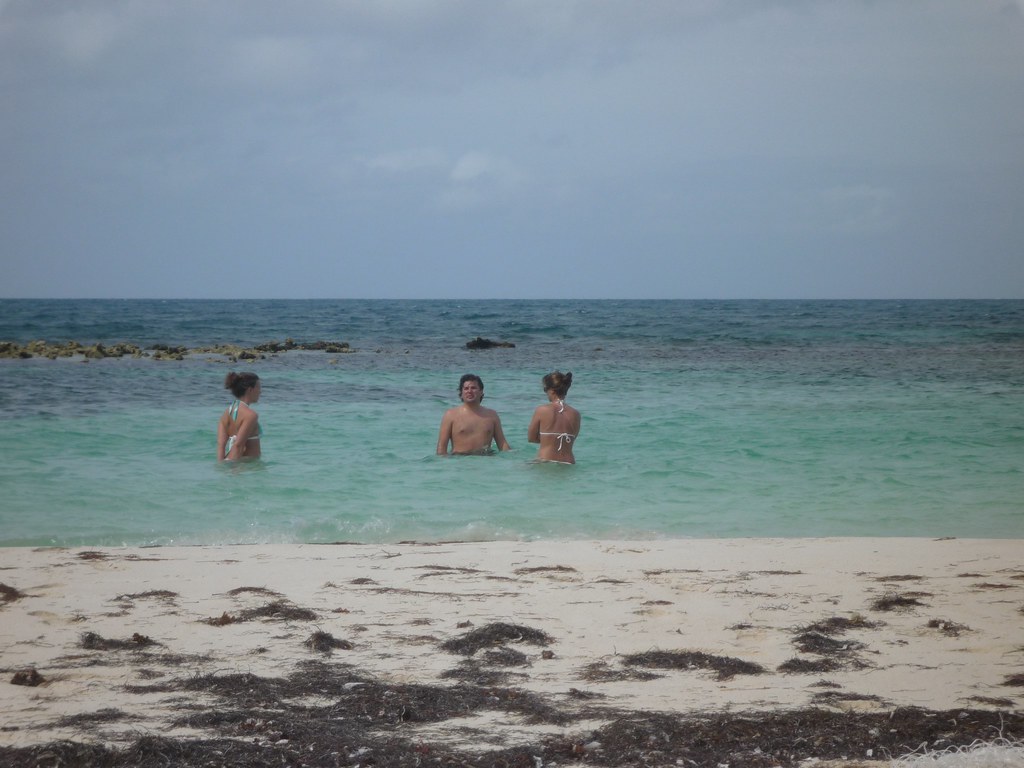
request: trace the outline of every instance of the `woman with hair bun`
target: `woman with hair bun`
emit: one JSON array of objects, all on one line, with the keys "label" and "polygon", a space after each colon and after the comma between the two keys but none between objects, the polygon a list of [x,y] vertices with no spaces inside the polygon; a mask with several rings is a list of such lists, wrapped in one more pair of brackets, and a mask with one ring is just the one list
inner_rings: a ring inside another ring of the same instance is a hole
[{"label": "woman with hair bun", "polygon": [[259,377],[253,372],[228,372],[224,386],[231,391],[235,398],[220,418],[218,425],[217,450],[218,461],[257,458],[261,457],[260,437],[262,430],[258,420],[258,414],[250,407],[258,401],[261,393],[261,385]]},{"label": "woman with hair bun", "polygon": [[572,372],[564,373],[556,371],[543,376],[542,385],[549,402],[536,408],[528,429],[528,442],[540,444],[537,456],[538,461],[554,462],[574,465],[573,444],[579,433],[581,419],[580,412],[563,402],[572,383]]}]

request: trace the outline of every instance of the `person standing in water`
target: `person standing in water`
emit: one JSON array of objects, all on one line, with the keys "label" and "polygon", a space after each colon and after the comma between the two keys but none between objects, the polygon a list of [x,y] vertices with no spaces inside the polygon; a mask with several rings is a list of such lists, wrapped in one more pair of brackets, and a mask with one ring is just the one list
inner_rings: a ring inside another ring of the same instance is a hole
[{"label": "person standing in water", "polygon": [[258,420],[258,414],[250,407],[258,401],[261,393],[261,385],[259,377],[253,372],[229,372],[225,380],[225,388],[230,390],[235,398],[222,415],[218,423],[217,450],[218,461],[257,458],[261,456],[260,437],[262,430]]},{"label": "person standing in water", "polygon": [[542,385],[549,402],[536,408],[528,429],[528,442],[539,443],[537,461],[574,464],[573,444],[580,431],[581,415],[576,409],[563,402],[572,383],[572,372],[564,373],[556,371],[543,376]]},{"label": "person standing in water", "polygon": [[462,405],[447,410],[442,419],[436,451],[437,455],[448,455],[450,444],[452,454],[487,454],[492,452],[492,443],[496,444],[499,450],[504,451],[510,450],[510,446],[505,438],[499,416],[494,410],[482,406],[484,385],[480,377],[474,374],[466,374],[461,377],[459,384],[459,395]]}]

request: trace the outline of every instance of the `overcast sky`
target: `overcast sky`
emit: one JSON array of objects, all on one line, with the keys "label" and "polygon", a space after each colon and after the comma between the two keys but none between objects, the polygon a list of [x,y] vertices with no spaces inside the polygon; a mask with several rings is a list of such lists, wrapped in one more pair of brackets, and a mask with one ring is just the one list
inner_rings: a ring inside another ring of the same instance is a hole
[{"label": "overcast sky", "polygon": [[0,297],[709,298],[1024,298],[1024,0],[211,0],[0,0]]}]

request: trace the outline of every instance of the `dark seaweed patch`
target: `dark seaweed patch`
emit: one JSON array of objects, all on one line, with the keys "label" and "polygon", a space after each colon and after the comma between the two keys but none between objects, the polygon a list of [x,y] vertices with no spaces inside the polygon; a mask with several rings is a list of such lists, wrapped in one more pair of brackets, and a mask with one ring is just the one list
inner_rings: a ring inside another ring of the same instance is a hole
[{"label": "dark seaweed patch", "polygon": [[877,696],[852,693],[847,693],[835,691],[825,691],[827,692],[816,693],[811,699],[817,703],[833,704],[838,702],[851,701],[865,701],[883,703],[884,700]]},{"label": "dark seaweed patch", "polygon": [[908,593],[904,594],[888,594],[878,598],[872,603],[872,609],[876,611],[884,612],[900,610],[907,610],[911,608],[925,605],[917,598],[931,596],[926,593]]},{"label": "dark seaweed patch", "polygon": [[717,680],[727,680],[739,674],[750,675],[762,674],[766,671],[762,666],[735,658],[719,656],[693,651],[652,651],[644,653],[628,655],[623,658],[623,664],[659,669],[682,670],[710,670],[715,672]]},{"label": "dark seaweed patch", "polygon": [[1018,585],[1013,585],[988,582],[984,582],[973,585],[974,589],[983,590],[997,590],[1016,589]]},{"label": "dark seaweed patch", "polygon": [[482,572],[477,569],[466,567],[461,567],[437,565],[427,565],[425,566],[416,566],[420,569],[430,571],[419,576],[420,579],[443,575],[450,573],[469,574],[477,574]]},{"label": "dark seaweed patch", "polygon": [[933,619],[928,621],[926,626],[931,629],[937,629],[942,633],[951,637],[957,637],[963,632],[968,632],[972,631],[968,626],[947,620],[943,619]]},{"label": "dark seaweed patch", "polygon": [[99,551],[83,551],[77,554],[77,557],[82,560],[105,560],[109,557],[106,553]]},{"label": "dark seaweed patch", "polygon": [[215,617],[202,620],[202,622],[214,626],[223,626],[234,623],[240,623],[258,619],[262,619],[286,621],[313,621],[318,618],[317,614],[310,610],[293,605],[284,600],[272,602],[256,608],[247,609],[233,614],[225,612],[219,617]]},{"label": "dark seaweed patch", "polygon": [[152,590],[140,593],[120,595],[115,599],[119,601],[126,600],[154,599],[167,600],[171,600],[180,596],[177,593],[167,590]]},{"label": "dark seaweed patch", "polygon": [[222,626],[243,621],[237,617],[224,611],[220,617],[212,617],[201,620],[204,623],[214,626]]},{"label": "dark seaweed patch", "polygon": [[273,590],[263,587],[253,587],[243,586],[228,591],[227,594],[231,596],[237,596],[243,594],[254,594],[271,597],[281,597],[281,594]]},{"label": "dark seaweed patch", "polygon": [[[573,706],[566,712],[539,696],[508,688],[473,686],[388,685],[363,676],[345,666],[310,663],[286,678],[261,678],[247,674],[202,676],[176,681],[176,691],[205,695],[180,699],[175,725],[204,729],[203,738],[183,739],[141,736],[118,748],[87,739],[20,747],[0,747],[0,763],[7,768],[36,768],[75,765],[103,768],[149,768],[217,766],[224,768],[363,765],[378,768],[448,767],[483,768],[534,768],[538,765],[643,766],[681,765],[698,767],[729,765],[747,768],[795,768],[812,760],[839,760],[872,753],[879,758],[910,753],[922,745],[953,747],[1024,734],[1024,712],[974,710],[932,711],[910,708],[868,713],[840,712],[825,708],[756,712],[724,712],[694,715],[641,712],[604,711],[607,725],[581,735],[569,729],[522,746],[498,750],[479,744],[461,748],[425,740],[408,729],[410,724],[444,722],[482,712],[508,713],[532,722],[565,726],[590,713],[576,709],[584,696],[561,696],[559,700]],[[116,715],[96,713],[78,722],[83,731]],[[841,693],[821,700],[822,704],[875,698]],[[332,702],[321,707],[301,704],[315,696]]]},{"label": "dark seaweed patch", "polygon": [[335,638],[332,634],[322,631],[316,631],[303,643],[312,650],[329,655],[336,649],[345,650],[351,650],[354,648],[353,644],[345,640]]},{"label": "dark seaweed patch", "polygon": [[1015,706],[1015,702],[1011,699],[1005,698],[999,698],[979,696],[971,696],[968,700],[981,704],[1004,708],[1012,708]]},{"label": "dark seaweed patch", "polygon": [[576,573],[577,569],[567,566],[557,565],[555,566],[540,566],[525,568],[520,568],[513,571],[518,575],[523,575],[541,573]]},{"label": "dark seaweed patch", "polygon": [[252,618],[262,618],[276,620],[313,621],[319,617],[311,610],[295,606],[285,601],[276,601],[260,607],[241,612],[242,620],[248,620]]},{"label": "dark seaweed patch", "polygon": [[16,601],[25,597],[26,595],[17,589],[6,584],[0,582],[0,604],[4,604]]},{"label": "dark seaweed patch", "polygon": [[459,637],[445,641],[440,647],[447,652],[469,656],[484,648],[492,648],[510,642],[520,642],[545,646],[553,642],[552,638],[544,632],[524,626],[506,623],[492,623],[478,629],[473,630]]},{"label": "dark seaweed patch", "polygon": [[11,684],[31,687],[35,687],[45,682],[45,678],[34,668],[16,671],[10,681]]},{"label": "dark seaweed patch", "polygon": [[483,654],[483,663],[495,666],[526,666],[528,662],[526,655],[518,650],[503,646],[493,650],[486,650]]},{"label": "dark seaweed patch", "polygon": [[815,659],[792,658],[784,662],[777,667],[777,671],[790,674],[814,674],[835,671],[842,668],[845,665],[834,659],[827,658]]},{"label": "dark seaweed patch", "polygon": [[465,683],[483,687],[492,687],[506,684],[511,677],[508,672],[487,667],[476,661],[467,659],[463,661],[455,669],[443,671],[440,675],[440,679],[457,680]]},{"label": "dark seaweed patch", "polygon": [[105,638],[94,632],[85,632],[81,634],[79,644],[82,649],[107,651],[114,650],[137,650],[159,644],[147,636],[135,632],[129,640],[118,640]]},{"label": "dark seaweed patch", "polygon": [[806,627],[801,631],[832,635],[841,634],[854,629],[875,629],[881,625],[876,622],[871,622],[858,614],[850,618],[842,617],[833,617],[817,622]]},{"label": "dark seaweed patch", "polygon": [[596,662],[586,666],[581,673],[581,679],[590,682],[604,683],[609,682],[636,681],[648,681],[661,678],[663,675],[631,669],[613,669],[603,662]]},{"label": "dark seaweed patch", "polygon": [[78,728],[97,724],[137,720],[142,719],[138,716],[128,714],[120,710],[112,708],[105,708],[94,712],[84,713],[62,717],[55,722],[56,727],[74,727]]},{"label": "dark seaweed patch", "polygon": [[832,655],[850,653],[864,648],[863,643],[835,639],[825,634],[818,632],[804,632],[794,638],[793,642],[801,652],[825,655]]}]

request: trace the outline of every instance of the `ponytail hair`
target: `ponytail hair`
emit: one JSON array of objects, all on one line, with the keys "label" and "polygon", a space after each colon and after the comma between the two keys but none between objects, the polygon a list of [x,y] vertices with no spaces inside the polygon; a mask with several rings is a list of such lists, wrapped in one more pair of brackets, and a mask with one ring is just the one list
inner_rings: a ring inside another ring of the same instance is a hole
[{"label": "ponytail hair", "polygon": [[240,398],[250,389],[258,384],[260,380],[256,374],[251,372],[236,372],[232,371],[227,374],[224,385],[226,389],[230,390],[236,398]]},{"label": "ponytail hair", "polygon": [[560,399],[564,399],[572,383],[573,376],[571,372],[563,373],[559,371],[555,371],[543,377],[542,381],[542,385],[545,391],[553,390]]}]

